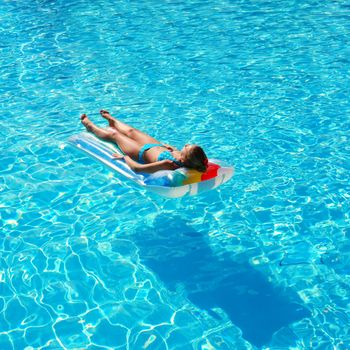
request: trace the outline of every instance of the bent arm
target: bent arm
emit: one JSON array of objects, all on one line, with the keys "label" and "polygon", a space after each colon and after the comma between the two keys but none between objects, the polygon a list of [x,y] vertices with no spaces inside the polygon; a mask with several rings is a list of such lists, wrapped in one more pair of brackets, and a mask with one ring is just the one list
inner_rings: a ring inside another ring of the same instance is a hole
[{"label": "bent arm", "polygon": [[128,156],[124,156],[124,158],[126,162],[133,171],[138,172],[149,173],[153,173],[160,170],[175,170],[177,167],[172,160],[164,160],[146,164],[141,164],[135,161],[131,158]]}]

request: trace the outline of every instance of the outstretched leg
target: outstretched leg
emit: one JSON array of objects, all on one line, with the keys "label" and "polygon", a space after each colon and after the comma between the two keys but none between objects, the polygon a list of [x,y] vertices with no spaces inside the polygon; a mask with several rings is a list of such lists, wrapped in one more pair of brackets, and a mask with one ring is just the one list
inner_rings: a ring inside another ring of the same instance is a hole
[{"label": "outstretched leg", "polygon": [[116,130],[106,130],[97,126],[88,118],[86,114],[81,115],[81,123],[85,126],[87,130],[93,133],[98,137],[104,140],[116,143],[124,153],[132,158],[137,161],[138,157],[139,151],[142,145],[139,144],[135,141],[129,138]]},{"label": "outstretched leg", "polygon": [[90,120],[85,113],[81,115],[81,120],[82,124],[86,127],[86,129],[94,134],[98,137],[104,140],[111,141],[112,141],[112,131],[106,130],[97,126],[92,122]]},{"label": "outstretched leg", "polygon": [[[118,120],[111,116],[109,112],[105,110],[100,110],[100,113],[102,117],[108,121],[110,127],[118,129]],[[121,122],[119,122],[122,129],[123,123],[125,128],[129,126],[128,125]],[[130,126],[129,128],[131,128]]]},{"label": "outstretched leg", "polygon": [[109,112],[105,110],[101,110],[100,112],[101,116],[107,120],[109,124],[109,126],[115,129],[123,134],[128,137],[134,140],[140,144],[143,145],[147,143],[160,143],[160,142],[147,134],[135,128],[112,117]]}]

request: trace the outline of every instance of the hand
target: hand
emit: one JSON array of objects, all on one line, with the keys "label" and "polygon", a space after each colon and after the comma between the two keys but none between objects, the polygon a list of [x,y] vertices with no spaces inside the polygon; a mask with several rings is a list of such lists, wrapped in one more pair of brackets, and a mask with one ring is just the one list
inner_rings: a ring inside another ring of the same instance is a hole
[{"label": "hand", "polygon": [[114,159],[116,159],[120,160],[124,159],[124,155],[123,155],[119,153],[115,153],[112,155]]}]

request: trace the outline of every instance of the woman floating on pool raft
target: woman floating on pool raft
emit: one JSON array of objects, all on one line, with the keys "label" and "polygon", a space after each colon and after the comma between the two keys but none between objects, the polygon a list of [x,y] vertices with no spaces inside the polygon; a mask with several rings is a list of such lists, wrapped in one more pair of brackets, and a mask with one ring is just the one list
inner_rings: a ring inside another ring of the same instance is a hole
[{"label": "woman floating on pool raft", "polygon": [[181,151],[169,145],[163,144],[150,136],[112,117],[109,112],[105,110],[100,111],[101,116],[107,120],[109,124],[108,130],[97,126],[84,114],[81,117],[81,121],[87,130],[91,132],[101,139],[107,141],[112,142],[118,145],[125,155],[113,154],[116,159],[123,159],[134,172],[153,173],[162,170],[175,170],[182,167],[196,170],[204,174],[208,167],[208,159],[205,153],[201,147],[197,145],[185,145]]},{"label": "woman floating on pool raft", "polygon": [[[100,161],[113,170],[149,190],[163,196],[173,198],[189,195],[194,195],[211,190],[228,181],[233,175],[233,168],[216,159],[208,159],[202,148],[196,145],[186,145],[180,150],[162,143],[148,135],[112,117],[107,111],[101,109],[100,113],[109,123],[109,128],[101,128],[92,123],[85,113],[81,117],[81,122],[90,133],[80,133],[69,138],[70,143],[93,158]],[[124,154],[123,156],[119,151],[120,149]]]}]

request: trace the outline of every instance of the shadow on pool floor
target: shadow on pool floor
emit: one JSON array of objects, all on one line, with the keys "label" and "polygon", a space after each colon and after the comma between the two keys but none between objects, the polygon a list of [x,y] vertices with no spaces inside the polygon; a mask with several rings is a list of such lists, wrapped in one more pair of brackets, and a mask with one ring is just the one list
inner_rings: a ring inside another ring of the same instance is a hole
[{"label": "shadow on pool floor", "polygon": [[[220,318],[212,309],[219,307],[226,313],[233,323],[241,329],[245,339],[257,347],[268,343],[274,333],[282,327],[308,316],[309,312],[301,305],[291,302],[281,291],[266,280],[263,275],[247,264],[239,264],[229,259],[222,260],[215,256],[204,240],[204,235],[192,229],[181,217],[171,218],[164,215],[159,215],[152,226],[136,227],[135,242],[140,250],[140,256],[144,264],[154,271],[170,290],[175,290],[178,283],[183,286],[189,300],[198,307],[208,311],[213,317]],[[293,296],[293,300],[298,300],[298,296]]]}]

